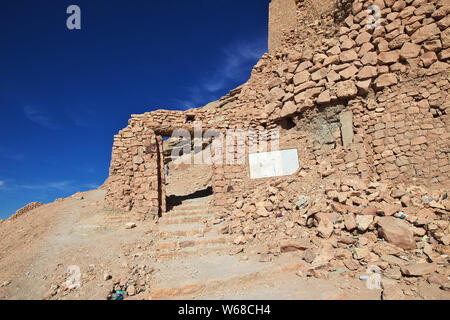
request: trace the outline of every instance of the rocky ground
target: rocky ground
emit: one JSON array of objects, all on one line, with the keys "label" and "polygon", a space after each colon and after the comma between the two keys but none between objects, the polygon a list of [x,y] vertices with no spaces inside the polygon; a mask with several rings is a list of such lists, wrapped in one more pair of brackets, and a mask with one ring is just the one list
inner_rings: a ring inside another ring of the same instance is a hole
[{"label": "rocky ground", "polygon": [[[127,292],[124,299],[383,299],[449,299],[448,282],[448,257],[431,250],[431,264],[425,255],[420,260],[414,253],[384,242],[372,243],[371,237],[342,233],[339,239],[319,237],[282,239],[269,245],[264,242],[242,240],[238,241],[227,223],[212,206],[212,197],[208,191],[209,176],[202,166],[171,167],[167,187],[169,198],[174,207],[157,222],[139,222],[117,219],[118,213],[104,209],[104,190],[96,190],[78,194],[28,211],[0,224],[0,235],[3,240],[0,245],[0,299],[108,299],[119,290]],[[381,268],[381,286],[369,289],[366,277],[374,275],[366,272],[371,264]],[[68,289],[70,275],[66,270],[71,266],[78,266],[81,273],[80,288]],[[304,235],[317,227],[300,224],[296,228]],[[321,235],[326,234],[328,226],[319,222],[318,229]],[[276,217],[285,224],[290,224],[287,216]],[[359,229],[364,222],[357,219],[355,223]],[[343,197],[338,193],[329,196],[335,198]],[[347,243],[342,245],[343,238]]]},{"label": "rocky ground", "polygon": [[[0,234],[3,240],[0,246],[0,299],[106,299],[115,286],[113,282],[122,280],[128,282],[122,285],[135,285],[137,297],[141,291],[145,291],[147,278],[152,272],[146,250],[152,243],[151,225],[142,224],[132,229],[126,229],[126,224],[116,225],[110,222],[110,213],[103,208],[104,190],[93,190],[34,209],[13,220],[0,224]],[[76,290],[68,290],[66,283],[69,276],[66,272],[68,267],[73,265],[78,266],[81,271],[81,287]]]},{"label": "rocky ground", "polygon": [[375,270],[382,277],[383,299],[424,298],[423,287],[435,288],[435,297],[449,297],[449,259],[448,216],[450,205],[447,194],[444,189],[429,190],[423,186],[409,187],[380,182],[370,182],[356,178],[338,178],[333,170],[326,169],[318,173],[305,176],[303,181],[298,181],[294,177],[280,178],[268,184],[263,183],[253,190],[244,193],[235,199],[231,207],[220,215],[224,219],[223,228],[233,239],[235,250],[247,254],[254,245],[261,261],[270,261],[291,251],[298,252],[303,263],[296,274],[304,279],[314,278],[327,279],[334,273],[342,273],[352,278],[358,278],[370,269]]}]

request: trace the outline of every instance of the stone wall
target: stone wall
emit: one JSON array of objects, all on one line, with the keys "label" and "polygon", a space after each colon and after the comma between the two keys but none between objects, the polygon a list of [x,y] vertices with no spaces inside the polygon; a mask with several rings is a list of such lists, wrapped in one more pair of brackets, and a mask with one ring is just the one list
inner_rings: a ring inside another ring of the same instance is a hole
[{"label": "stone wall", "polygon": [[160,172],[159,153],[159,149],[157,137],[153,130],[144,127],[135,122],[130,126],[121,131],[114,138],[114,142],[106,200],[111,207],[126,211],[132,211],[138,217],[142,218],[147,217],[148,214],[157,215],[159,212],[161,193],[160,189],[163,182]]},{"label": "stone wall", "polygon": [[417,181],[429,186],[433,184],[448,184],[450,165],[449,158],[450,136],[448,114],[439,115],[440,110],[448,110],[448,92],[450,88],[446,74],[436,75],[420,80],[401,82],[394,87],[379,94],[376,102],[366,107],[373,111],[364,116],[364,122],[369,139],[369,143],[374,152],[373,158],[376,171],[381,179],[399,182],[411,180]]},{"label": "stone wall", "polygon": [[[299,181],[309,174],[352,176],[371,181],[385,180],[394,183],[421,183],[430,186],[448,184],[450,176],[448,94],[449,89],[450,23],[450,4],[448,0],[368,1],[353,1],[348,12],[341,9],[338,13],[328,9],[319,14],[307,1],[273,0],[271,4],[270,33],[271,49],[255,66],[248,82],[219,100],[204,107],[183,112],[159,110],[141,115],[133,115],[127,128],[115,136],[107,198],[112,207],[139,212],[142,218],[164,212],[164,188],[161,157],[160,136],[168,136],[179,127],[193,130],[192,122],[201,121],[204,129],[216,128],[222,132],[227,129],[260,130],[280,130],[280,149],[298,148],[301,167],[300,173],[290,178]],[[278,179],[251,180],[248,175],[248,151],[241,165],[213,165],[213,188],[216,206],[226,207],[235,202],[241,190],[252,190],[256,185],[272,183]],[[368,22],[374,23],[366,8],[373,4],[379,5],[381,18],[378,28],[368,28]],[[158,146],[156,153],[147,153],[147,147],[154,144]],[[287,25],[277,26],[280,15],[286,18]],[[294,12],[296,19],[295,28],[291,27]]]},{"label": "stone wall", "polygon": [[296,18],[296,0],[272,0],[269,6],[269,25],[268,46],[269,52],[273,52],[282,47],[283,41],[284,33],[293,30],[296,26],[297,19]]}]

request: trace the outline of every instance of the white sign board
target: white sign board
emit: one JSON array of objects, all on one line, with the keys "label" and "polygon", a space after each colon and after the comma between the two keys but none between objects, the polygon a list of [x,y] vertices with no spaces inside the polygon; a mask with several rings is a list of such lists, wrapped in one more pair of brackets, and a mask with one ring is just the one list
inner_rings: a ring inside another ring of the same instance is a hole
[{"label": "white sign board", "polygon": [[299,165],[297,149],[290,149],[288,150],[283,150],[270,152],[258,153],[249,154],[250,179],[254,179],[274,177],[290,175],[295,173],[299,169]]}]

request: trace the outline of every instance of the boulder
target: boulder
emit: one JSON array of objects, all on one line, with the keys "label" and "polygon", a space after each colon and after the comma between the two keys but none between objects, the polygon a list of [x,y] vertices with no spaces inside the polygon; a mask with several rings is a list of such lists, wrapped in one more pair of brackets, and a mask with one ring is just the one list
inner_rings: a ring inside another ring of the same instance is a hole
[{"label": "boulder", "polygon": [[322,238],[327,239],[330,237],[333,232],[334,228],[334,222],[339,219],[339,215],[335,213],[323,212],[317,212],[314,217],[318,224],[317,225],[317,229],[318,233]]},{"label": "boulder", "polygon": [[357,227],[355,217],[353,213],[349,213],[344,215],[344,223],[345,227],[349,232]]},{"label": "boulder", "polygon": [[399,189],[393,189],[390,194],[391,196],[391,197],[399,199],[400,198],[405,195],[405,192]]},{"label": "boulder", "polygon": [[364,65],[370,65],[374,66],[377,64],[378,60],[378,56],[376,52],[369,52],[365,54],[364,54],[361,59],[361,63]]},{"label": "boulder", "polygon": [[378,74],[377,68],[373,66],[364,66],[359,72],[356,77],[360,80],[364,80],[373,78],[377,76]]},{"label": "boulder", "polygon": [[296,74],[295,75],[293,79],[295,85],[299,85],[304,83],[308,81],[309,81],[310,77],[311,77],[309,71],[305,70],[305,71],[300,72]]},{"label": "boulder", "polygon": [[318,235],[323,238],[326,239],[328,239],[331,235],[333,232],[334,228],[332,224],[328,222],[324,221],[320,221],[317,227]]},{"label": "boulder", "polygon": [[437,268],[436,264],[432,263],[414,263],[402,267],[401,270],[403,275],[410,276],[421,276],[433,273],[437,270]]},{"label": "boulder", "polygon": [[325,90],[325,91],[321,93],[317,99],[317,103],[320,104],[326,104],[330,102],[331,102],[331,97],[330,92],[329,90]]},{"label": "boulder", "polygon": [[352,50],[349,50],[341,52],[340,57],[341,62],[346,63],[351,62],[358,59],[358,56],[354,49],[350,49]]},{"label": "boulder", "polygon": [[126,222],[125,228],[128,229],[132,229],[136,227],[136,223],[132,222],[128,222],[127,224]]},{"label": "boulder", "polygon": [[405,300],[405,296],[402,290],[402,289],[397,286],[391,286],[383,290],[382,295],[382,299],[385,300]]},{"label": "boulder", "polygon": [[361,213],[363,215],[369,215],[376,216],[377,214],[378,209],[377,207],[372,205],[373,206],[368,206],[368,207],[363,209]]},{"label": "boulder", "polygon": [[270,93],[270,101],[273,102],[281,100],[285,95],[286,94],[284,90],[282,88],[278,87],[275,87],[271,89],[269,95]]},{"label": "boulder", "polygon": [[364,247],[365,248],[354,248],[352,254],[354,259],[359,260],[363,259],[368,256],[370,252],[369,249]]},{"label": "boulder", "polygon": [[270,215],[270,214],[264,206],[257,206],[256,211],[257,214],[261,217],[266,217]]},{"label": "boulder", "polygon": [[372,247],[372,251],[378,255],[381,256],[385,254],[394,255],[396,255],[402,252],[404,250],[384,241],[381,241],[377,243]]},{"label": "boulder", "polygon": [[351,65],[351,66],[339,72],[339,74],[342,78],[346,80],[352,78],[358,71],[358,69],[353,65]]},{"label": "boulder", "polygon": [[429,67],[430,66],[438,60],[436,53],[432,51],[427,51],[429,52],[425,52],[421,57],[421,59],[425,67]]},{"label": "boulder", "polygon": [[272,114],[275,109],[276,109],[277,105],[277,103],[271,103],[267,104],[264,108],[265,113],[269,114],[268,115]]},{"label": "boulder", "polygon": [[359,93],[359,94],[364,95],[368,94],[369,92],[370,87],[372,83],[372,81],[371,79],[367,79],[369,80],[359,81],[356,84],[356,85],[358,89]]},{"label": "boulder", "polygon": [[356,223],[358,230],[362,231],[363,232],[367,231],[367,230],[374,219],[374,217],[370,215],[358,215],[356,218]]},{"label": "boulder", "polygon": [[303,239],[290,239],[282,240],[280,243],[280,248],[281,252],[287,252],[301,250],[305,250],[309,249],[311,245],[310,240],[306,238],[301,238]]},{"label": "boulder", "polygon": [[378,231],[380,236],[390,243],[395,245],[401,248],[406,250],[410,250],[415,249],[415,241],[413,232],[410,227],[408,223],[400,219],[393,217],[389,216],[379,218],[378,223]]},{"label": "boulder", "polygon": [[134,296],[136,293],[136,289],[134,285],[129,285],[127,289],[127,295],[130,296]]},{"label": "boulder", "polygon": [[246,238],[242,235],[241,235],[237,237],[233,240],[234,244],[239,245],[245,244],[247,242]]},{"label": "boulder", "polygon": [[399,61],[399,56],[400,58],[399,52],[396,50],[394,51],[381,52],[378,56],[378,62],[381,64],[389,64],[394,63]]},{"label": "boulder", "polygon": [[306,249],[303,254],[303,259],[308,263],[312,263],[316,257],[316,256],[313,250],[311,249]]},{"label": "boulder", "polygon": [[390,264],[392,266],[397,266],[401,267],[405,265],[406,262],[403,260],[393,255],[389,254],[382,254],[380,258],[381,260],[386,262]]},{"label": "boulder", "polygon": [[308,196],[301,196],[297,202],[296,204],[296,208],[299,209],[305,208],[308,204],[310,199]]}]

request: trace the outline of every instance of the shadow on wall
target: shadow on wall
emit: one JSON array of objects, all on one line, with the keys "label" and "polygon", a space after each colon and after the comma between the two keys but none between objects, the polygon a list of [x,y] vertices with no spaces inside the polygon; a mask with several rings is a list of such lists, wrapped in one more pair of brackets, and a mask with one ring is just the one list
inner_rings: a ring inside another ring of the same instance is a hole
[{"label": "shadow on wall", "polygon": [[191,194],[180,196],[172,195],[168,197],[167,198],[167,211],[169,211],[175,207],[181,205],[183,201],[199,198],[201,198],[209,196],[213,194],[213,191],[211,186],[210,186],[205,189],[201,190],[199,190]]},{"label": "shadow on wall", "polygon": [[326,106],[318,106],[317,111],[312,114],[301,114],[281,119],[275,123],[281,128],[280,136],[289,135],[289,132],[297,131],[301,131],[313,134],[314,142],[318,143],[324,151],[329,151],[335,149],[338,136],[336,134],[337,131],[342,128],[341,117],[342,113],[346,110],[346,103],[336,102],[335,104],[331,104]]}]

